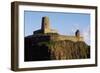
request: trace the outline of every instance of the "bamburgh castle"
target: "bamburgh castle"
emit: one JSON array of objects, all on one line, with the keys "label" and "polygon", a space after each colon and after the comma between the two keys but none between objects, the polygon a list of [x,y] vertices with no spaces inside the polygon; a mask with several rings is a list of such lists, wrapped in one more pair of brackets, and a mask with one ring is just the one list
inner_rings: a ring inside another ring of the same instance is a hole
[{"label": "bamburgh castle", "polygon": [[27,61],[34,61],[49,60],[58,60],[73,59],[79,59],[90,58],[90,46],[88,46],[84,41],[82,36],[81,38],[80,31],[78,30],[76,30],[75,34],[72,36],[67,35],[63,35],[59,34],[56,30],[50,28],[50,22],[48,17],[46,16],[47,17],[42,17],[41,29],[34,31],[33,34],[25,37],[25,53],[24,60]]},{"label": "bamburgh castle", "polygon": [[[74,36],[62,35],[61,35],[56,31],[58,30],[51,29],[50,26],[50,22],[49,17],[45,16],[46,17],[42,17],[42,22],[41,29],[39,30],[34,31],[33,33],[35,38],[37,37],[37,38],[41,36],[47,36],[52,40],[57,40],[55,41],[64,40],[70,40],[75,42],[79,41],[83,41],[83,37],[81,36],[80,35],[80,31],[78,30],[77,29]],[[40,39],[42,39],[41,37]],[[59,24],[59,26],[60,26],[60,25]],[[63,30],[63,29],[62,28],[62,30]],[[56,34],[56,35],[55,36],[55,34]]]}]

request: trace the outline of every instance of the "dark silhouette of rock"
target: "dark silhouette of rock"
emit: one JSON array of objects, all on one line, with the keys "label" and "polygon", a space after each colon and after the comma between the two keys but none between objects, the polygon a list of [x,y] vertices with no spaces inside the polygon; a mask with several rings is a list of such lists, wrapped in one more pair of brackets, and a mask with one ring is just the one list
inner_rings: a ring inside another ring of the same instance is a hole
[{"label": "dark silhouette of rock", "polygon": [[75,42],[68,40],[58,40],[60,41],[51,40],[49,35],[38,36],[34,36],[33,35],[25,37],[25,61],[35,61],[50,60],[56,60],[71,59],[83,59],[90,58],[90,46],[88,46],[85,42],[81,41]]}]

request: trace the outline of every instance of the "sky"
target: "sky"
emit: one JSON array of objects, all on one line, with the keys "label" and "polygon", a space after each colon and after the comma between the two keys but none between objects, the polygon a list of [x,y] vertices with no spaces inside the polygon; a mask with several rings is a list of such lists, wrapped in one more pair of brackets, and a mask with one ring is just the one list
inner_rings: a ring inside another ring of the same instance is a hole
[{"label": "sky", "polygon": [[69,13],[65,12],[67,13],[61,12],[47,12],[31,11],[24,11],[24,24],[25,26],[24,31],[25,29],[24,33],[25,32],[24,36],[28,36],[33,34],[33,31],[37,30],[41,28],[41,25],[42,17],[47,16],[48,16],[50,21],[50,25],[51,29],[55,29],[57,30],[59,34],[64,35],[72,35],[70,36],[74,35],[73,36],[75,35],[75,31],[78,29],[79,29],[81,34],[84,38],[84,41],[88,44],[90,44],[90,14],[76,13]]}]

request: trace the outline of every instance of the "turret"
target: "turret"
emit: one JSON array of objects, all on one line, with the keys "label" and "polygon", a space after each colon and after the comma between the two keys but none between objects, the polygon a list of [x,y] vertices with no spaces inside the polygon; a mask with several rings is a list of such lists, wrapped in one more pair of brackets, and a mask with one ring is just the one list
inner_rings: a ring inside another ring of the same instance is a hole
[{"label": "turret", "polygon": [[77,41],[80,41],[80,31],[78,30],[76,30],[75,35],[77,39]]},{"label": "turret", "polygon": [[50,21],[48,16],[44,16],[43,18],[42,16],[41,29],[37,30],[32,33],[37,34],[45,34],[49,33],[50,34],[51,33],[56,34],[54,33],[58,34],[56,30],[55,29],[51,29],[50,26]]},{"label": "turret", "polygon": [[76,30],[75,35],[76,37],[80,37],[80,31],[78,30]]},{"label": "turret", "polygon": [[50,32],[50,24],[49,17],[45,16],[46,17],[42,17],[42,22],[41,31],[42,29],[44,33],[46,33]]}]

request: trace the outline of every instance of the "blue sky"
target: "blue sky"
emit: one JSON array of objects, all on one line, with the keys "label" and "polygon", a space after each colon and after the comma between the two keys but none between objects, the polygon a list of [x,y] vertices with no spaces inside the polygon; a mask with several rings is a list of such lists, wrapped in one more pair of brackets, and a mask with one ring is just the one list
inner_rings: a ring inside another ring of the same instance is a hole
[{"label": "blue sky", "polygon": [[25,30],[24,28],[25,32],[25,36],[31,35],[34,33],[32,32],[41,28],[41,23],[43,15],[44,16],[48,16],[50,20],[50,25],[52,29],[56,29],[60,34],[65,35],[74,35],[75,31],[78,29],[80,30],[81,34],[84,38],[85,42],[88,44],[90,44],[90,14],[76,13],[68,13],[54,12],[40,12],[34,11],[36,12],[32,11],[24,11],[24,18]]}]

